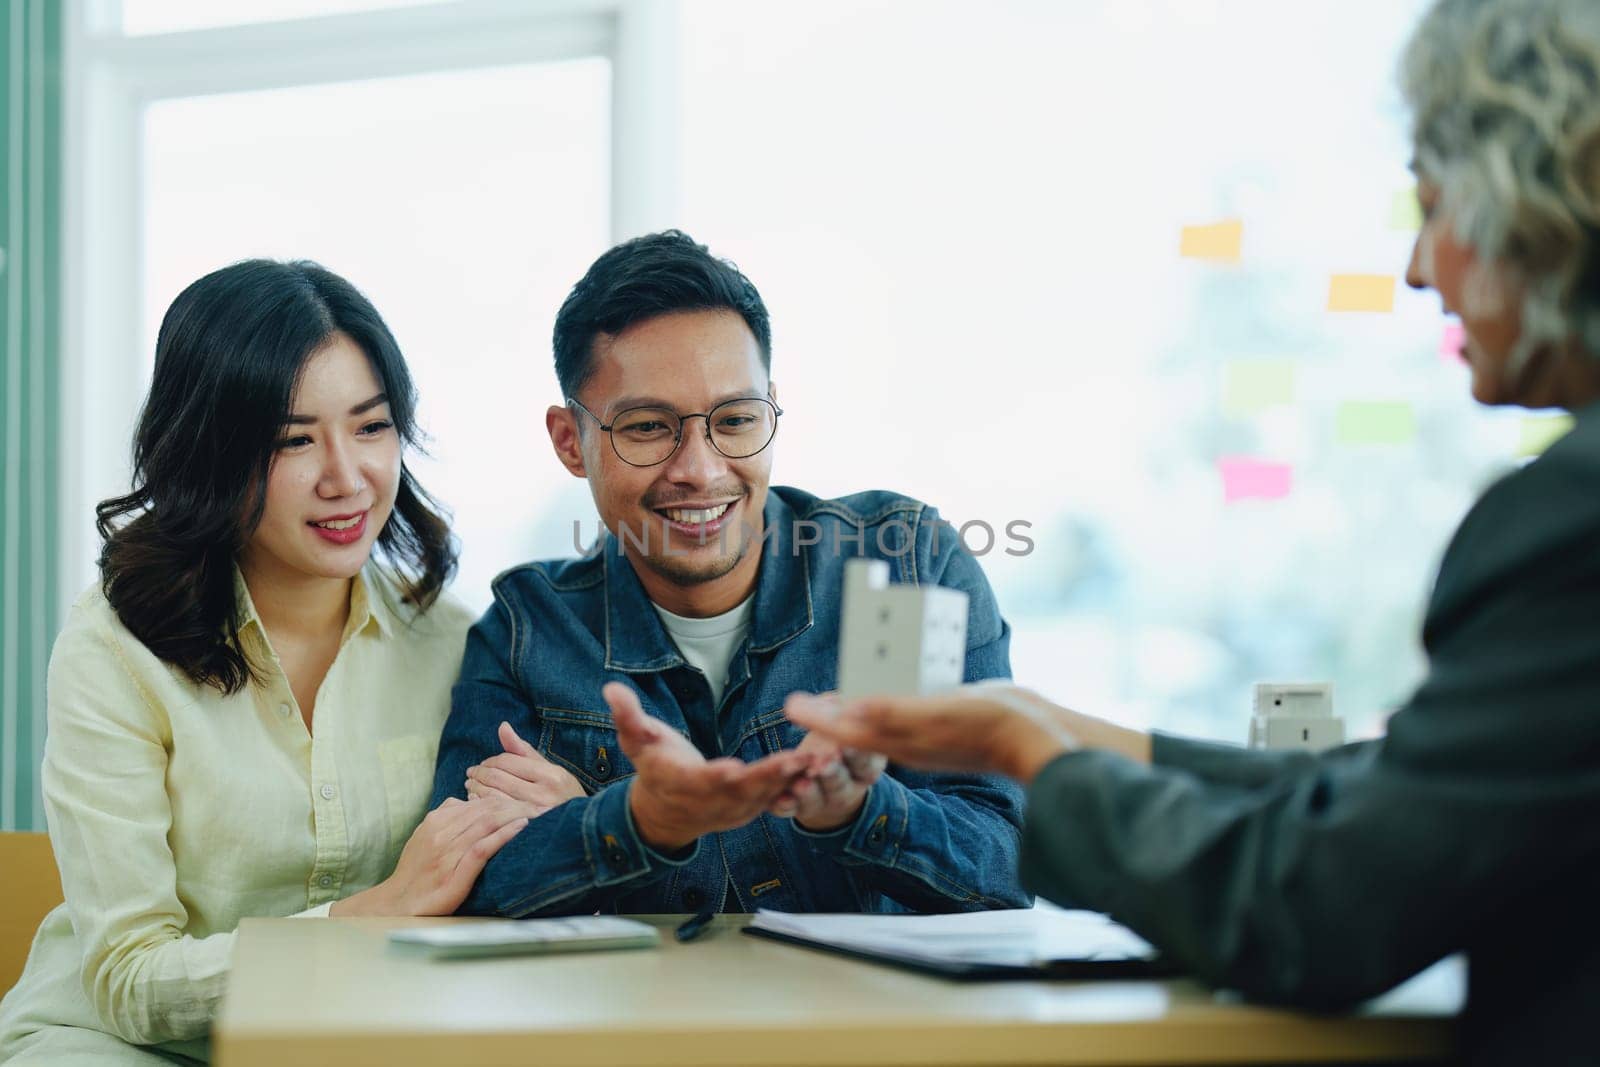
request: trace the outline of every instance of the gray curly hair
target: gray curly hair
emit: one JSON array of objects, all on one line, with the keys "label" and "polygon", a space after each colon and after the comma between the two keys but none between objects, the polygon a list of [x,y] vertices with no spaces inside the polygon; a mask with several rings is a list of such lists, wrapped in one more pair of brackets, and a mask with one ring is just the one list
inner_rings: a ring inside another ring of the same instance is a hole
[{"label": "gray curly hair", "polygon": [[[1402,68],[1402,86],[1414,118],[1415,172],[1440,187],[1442,207],[1453,220],[1457,238],[1477,249],[1481,264],[1512,276],[1523,285],[1522,337],[1507,372],[1519,376],[1534,352],[1545,346],[1563,347],[1573,341],[1591,358],[1600,359],[1600,0],[1439,0],[1424,18],[1407,48]],[[1492,313],[1501,289],[1493,269],[1468,282],[1467,299],[1479,313]]]}]

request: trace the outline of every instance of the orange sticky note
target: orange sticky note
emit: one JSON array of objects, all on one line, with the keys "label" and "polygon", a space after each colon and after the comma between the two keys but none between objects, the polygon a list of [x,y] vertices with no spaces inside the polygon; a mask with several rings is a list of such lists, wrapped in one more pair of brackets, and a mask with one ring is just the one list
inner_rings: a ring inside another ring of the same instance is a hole
[{"label": "orange sticky note", "polygon": [[1179,255],[1185,258],[1235,263],[1241,260],[1243,223],[1238,219],[1213,224],[1182,227]]},{"label": "orange sticky note", "polygon": [[1332,276],[1330,283],[1327,310],[1334,312],[1370,312],[1389,313],[1393,311],[1396,282],[1394,275],[1374,275],[1341,274]]}]

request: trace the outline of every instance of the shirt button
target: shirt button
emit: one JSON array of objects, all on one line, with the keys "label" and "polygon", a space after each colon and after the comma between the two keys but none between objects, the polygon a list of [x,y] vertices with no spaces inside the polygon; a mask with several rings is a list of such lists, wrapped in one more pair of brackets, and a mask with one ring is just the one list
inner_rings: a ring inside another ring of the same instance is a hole
[{"label": "shirt button", "polygon": [[623,850],[617,848],[610,851],[607,857],[608,861],[613,868],[622,868],[626,866],[628,862],[628,856]]},{"label": "shirt button", "polygon": [[325,874],[318,878],[318,886],[325,889],[331,887],[333,883],[333,879],[331,875]]},{"label": "shirt button", "polygon": [[279,705],[278,711],[281,717],[287,718],[292,714],[292,710],[289,704],[283,703]]},{"label": "shirt button", "polygon": [[685,906],[690,910],[698,910],[704,902],[704,895],[697,889],[692,888],[685,891],[683,898]]},{"label": "shirt button", "polygon": [[337,791],[334,786],[325,784],[321,787],[320,792],[321,797],[325,800],[331,801],[336,797]]}]

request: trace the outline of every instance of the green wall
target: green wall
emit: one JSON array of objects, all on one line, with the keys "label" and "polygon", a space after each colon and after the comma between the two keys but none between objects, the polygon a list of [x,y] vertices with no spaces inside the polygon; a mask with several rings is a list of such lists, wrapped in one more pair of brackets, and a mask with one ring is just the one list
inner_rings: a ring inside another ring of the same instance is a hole
[{"label": "green wall", "polygon": [[0,829],[43,828],[44,817],[38,796],[38,769],[44,736],[45,676],[50,646],[57,628],[58,453],[55,429],[59,407],[59,322],[61,47],[61,7],[57,0],[7,0],[0,18],[0,55],[4,55],[4,77],[0,81],[0,137],[5,210],[0,215],[0,341],[4,341],[0,367]]}]

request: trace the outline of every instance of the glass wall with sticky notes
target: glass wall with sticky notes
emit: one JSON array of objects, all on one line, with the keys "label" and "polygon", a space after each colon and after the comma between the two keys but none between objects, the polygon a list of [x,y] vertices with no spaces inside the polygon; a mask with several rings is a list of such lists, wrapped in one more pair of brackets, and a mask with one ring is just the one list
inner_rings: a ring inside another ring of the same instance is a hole
[{"label": "glass wall with sticky notes", "polygon": [[[747,5],[735,0],[691,0],[683,6],[683,222],[690,232],[738,261],[761,286],[774,315],[774,372],[786,409],[775,477],[826,494],[886,486],[935,503],[977,549],[998,534],[982,560],[1012,624],[1015,677],[1064,702],[1135,723],[1244,741],[1252,681],[1330,680],[1353,735],[1375,731],[1421,677],[1420,615],[1447,536],[1488,481],[1548,444],[1561,420],[1478,408],[1469,398],[1458,327],[1402,279],[1419,219],[1396,73],[1401,47],[1425,6],[1423,0],[1125,0]],[[1032,548],[1005,534],[1020,519]]]}]

